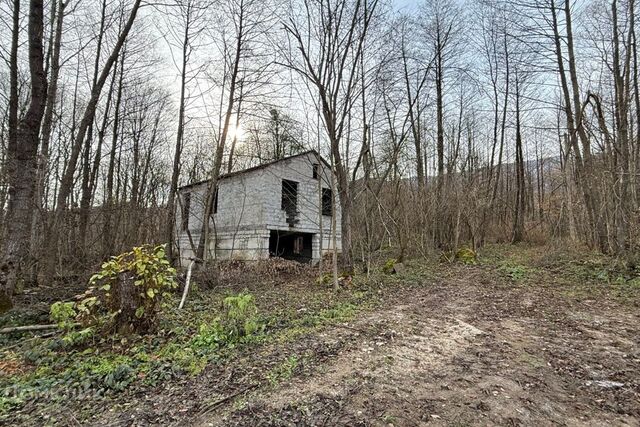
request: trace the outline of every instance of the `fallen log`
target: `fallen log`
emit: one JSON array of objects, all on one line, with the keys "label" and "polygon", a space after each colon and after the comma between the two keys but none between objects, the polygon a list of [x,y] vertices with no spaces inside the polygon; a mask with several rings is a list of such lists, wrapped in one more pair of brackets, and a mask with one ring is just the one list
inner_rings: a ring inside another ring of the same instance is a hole
[{"label": "fallen log", "polygon": [[40,325],[31,325],[23,326],[7,327],[0,330],[0,334],[4,334],[16,332],[36,331],[54,329],[59,326],[56,324],[44,324]]},{"label": "fallen log", "polygon": [[198,416],[201,417],[207,414],[219,406],[238,396],[247,392],[259,386],[256,384],[252,384],[247,387],[243,388],[236,392],[228,396],[207,405],[199,412]]},{"label": "fallen log", "polygon": [[35,336],[27,339],[22,339],[20,340],[16,343],[2,349],[5,352],[9,350],[20,346],[27,342],[34,341],[32,340],[45,338],[53,336],[58,332],[56,331],[52,331],[54,332],[49,332],[44,334]]}]

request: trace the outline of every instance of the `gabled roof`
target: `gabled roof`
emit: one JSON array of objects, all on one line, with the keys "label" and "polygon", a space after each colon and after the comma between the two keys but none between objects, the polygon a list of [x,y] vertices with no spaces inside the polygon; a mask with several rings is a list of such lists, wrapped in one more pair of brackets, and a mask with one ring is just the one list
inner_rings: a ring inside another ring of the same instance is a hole
[{"label": "gabled roof", "polygon": [[[314,154],[327,168],[331,169],[330,164],[315,150],[309,150],[307,151],[264,163],[259,165],[225,174],[220,175],[218,179],[219,181],[225,179],[235,176],[255,171],[266,168],[277,163],[289,160],[295,158],[311,154]],[[200,185],[206,183],[210,181],[210,179],[206,179],[182,186],[177,189],[180,190]]]}]

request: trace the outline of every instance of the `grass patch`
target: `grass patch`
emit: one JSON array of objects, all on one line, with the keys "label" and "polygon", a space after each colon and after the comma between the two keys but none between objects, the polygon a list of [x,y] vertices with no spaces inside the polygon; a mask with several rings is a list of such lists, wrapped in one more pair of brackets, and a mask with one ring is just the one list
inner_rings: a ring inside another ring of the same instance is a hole
[{"label": "grass patch", "polygon": [[297,355],[291,355],[273,368],[267,373],[266,377],[270,384],[274,387],[280,383],[284,381],[288,381],[293,375],[295,371],[299,364],[299,360]]},{"label": "grass patch", "polygon": [[507,262],[503,262],[498,266],[498,270],[503,276],[507,277],[511,280],[516,283],[523,283],[527,279],[531,277],[535,270],[529,267],[524,265]]},{"label": "grass patch", "polygon": [[640,302],[640,268],[633,258],[623,259],[605,255],[580,246],[560,245],[537,246],[523,244],[524,245],[490,245],[483,249],[483,264],[494,267],[505,277],[515,283],[524,283],[534,286],[549,286],[559,290],[564,296],[574,299],[586,299],[605,298],[627,305],[637,306]]}]

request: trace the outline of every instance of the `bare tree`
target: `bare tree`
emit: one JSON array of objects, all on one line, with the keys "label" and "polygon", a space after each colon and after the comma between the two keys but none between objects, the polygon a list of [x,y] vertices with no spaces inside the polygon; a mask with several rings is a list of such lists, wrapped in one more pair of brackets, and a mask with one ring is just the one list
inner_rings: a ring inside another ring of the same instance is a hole
[{"label": "bare tree", "polygon": [[[73,179],[81,151],[89,130],[93,123],[102,90],[107,80],[134,23],[141,4],[141,0],[135,0],[130,11],[126,21],[111,52],[101,70],[97,79],[91,89],[91,94],[83,114],[74,139],[68,163],[62,176],[58,193],[55,214],[48,238],[48,246],[53,253],[58,241],[58,235],[60,221],[66,207],[69,196],[73,188]],[[53,271],[53,265],[49,265],[48,272],[51,275]]]},{"label": "bare tree", "polygon": [[358,96],[358,71],[368,33],[378,5],[378,0],[358,0],[354,3],[343,0],[304,0],[306,16],[302,18],[291,16],[283,23],[285,30],[291,37],[299,55],[285,51],[285,65],[294,70],[315,88],[330,145],[331,155],[334,164],[341,207],[342,264],[347,271],[353,269],[352,254],[351,212],[352,204],[349,179],[348,158],[343,158],[342,145],[345,136],[348,132],[347,123],[353,101]]},{"label": "bare tree", "polygon": [[23,278],[25,271],[25,264],[28,254],[33,212],[33,200],[37,167],[37,152],[39,144],[39,135],[46,102],[47,80],[44,68],[43,35],[43,27],[44,5],[42,0],[31,0],[29,6],[28,47],[31,90],[29,106],[24,116],[19,122],[16,140],[7,153],[7,162],[12,165],[9,171],[9,202],[5,219],[6,225],[2,248],[2,258],[0,266],[0,313],[12,308],[12,296],[16,287]]},{"label": "bare tree", "polygon": [[242,101],[247,97],[247,88],[250,84],[251,77],[259,76],[264,72],[264,68],[260,67],[249,72],[244,68],[254,52],[253,48],[259,38],[263,35],[268,12],[262,3],[256,0],[239,0],[228,3],[228,14],[231,19],[233,30],[233,47],[227,46],[226,38],[223,42],[225,68],[223,74],[223,84],[220,107],[221,113],[215,151],[213,157],[213,166],[209,172],[209,181],[206,193],[202,226],[195,256],[208,261],[211,237],[215,237],[215,227],[212,234],[210,219],[219,178],[221,174],[227,142],[231,133],[231,126],[238,126],[238,123],[232,124],[234,113],[237,121]]},{"label": "bare tree", "polygon": [[174,241],[176,197],[180,172],[180,166],[182,154],[185,125],[185,119],[187,80],[193,78],[187,74],[189,62],[194,50],[194,40],[203,30],[201,21],[207,9],[205,4],[196,0],[178,0],[175,5],[171,5],[179,11],[182,34],[178,34],[177,30],[171,30],[173,38],[178,40],[181,54],[179,63],[180,79],[180,90],[178,110],[178,118],[175,148],[170,186],[167,205],[167,211],[168,215],[167,226],[168,255],[171,260],[175,258],[175,246]]},{"label": "bare tree", "polygon": [[[454,58],[458,43],[461,14],[455,3],[449,0],[429,0],[424,4],[423,12],[426,16],[425,32],[434,54],[434,74],[436,94],[436,136],[437,170],[436,195],[438,207],[437,223],[446,224],[445,218],[442,214],[443,205],[445,174],[445,82],[451,62]],[[443,230],[436,229],[436,243],[439,247],[444,243]]]}]

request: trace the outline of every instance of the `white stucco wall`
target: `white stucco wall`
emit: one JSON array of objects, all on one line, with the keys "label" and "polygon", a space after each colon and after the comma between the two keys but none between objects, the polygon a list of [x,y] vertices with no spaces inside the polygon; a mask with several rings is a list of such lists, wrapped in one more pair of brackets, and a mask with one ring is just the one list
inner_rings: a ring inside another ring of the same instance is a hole
[{"label": "white stucco wall", "polygon": [[[211,229],[216,231],[217,241],[212,239],[208,254],[223,259],[236,259],[251,260],[268,258],[269,240],[270,230],[313,233],[313,260],[319,259],[320,239],[321,233],[323,253],[333,249],[331,234],[331,217],[321,215],[319,183],[325,188],[331,189],[330,172],[329,168],[321,162],[314,152],[276,162],[261,168],[237,174],[219,180],[218,209],[210,225]],[[193,244],[197,246],[201,228],[207,182],[181,189],[180,195],[183,205],[186,191],[191,193],[189,228]],[[297,222],[292,228],[287,222],[285,213],[281,208],[282,179],[298,181]],[[176,216],[176,232],[183,265],[194,255],[186,231],[181,230],[182,218],[182,210],[179,206]],[[337,246],[341,250],[340,235],[340,211],[337,196],[333,194],[336,202]],[[313,163],[320,164],[320,180],[313,178]]]}]

